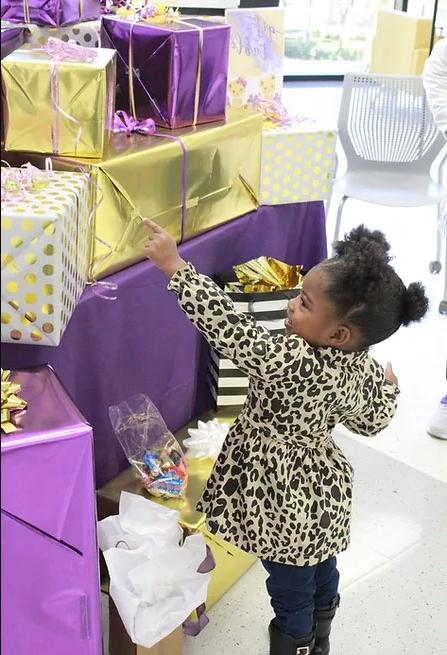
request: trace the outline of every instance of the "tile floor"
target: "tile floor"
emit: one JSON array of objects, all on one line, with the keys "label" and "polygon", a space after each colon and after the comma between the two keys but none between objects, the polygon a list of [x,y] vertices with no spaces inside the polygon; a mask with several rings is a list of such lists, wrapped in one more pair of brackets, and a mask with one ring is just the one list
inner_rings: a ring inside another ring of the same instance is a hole
[{"label": "tile floor", "polygon": [[[391,360],[401,385],[400,407],[393,423],[378,437],[371,439],[357,437],[340,428],[335,437],[354,465],[356,474],[351,548],[339,558],[341,575],[342,603],[335,625],[331,655],[447,655],[447,442],[430,438],[425,431],[426,423],[435,405],[446,391],[445,367],[447,355],[447,316],[441,316],[437,310],[442,291],[442,277],[428,274],[428,263],[433,257],[436,214],[434,209],[390,209],[349,200],[346,206],[342,228],[344,232],[362,222],[371,227],[384,230],[392,244],[396,267],[406,283],[418,280],[424,281],[431,300],[430,314],[422,323],[402,330],[388,341],[374,348],[374,356],[382,362]],[[265,576],[262,567],[256,564],[209,613],[211,623],[197,638],[186,638],[184,655],[268,655],[267,627],[271,613],[264,585]],[[318,121],[332,127],[336,124],[341,88],[338,83],[321,87],[311,84],[291,84],[285,91],[285,99],[299,113],[316,117]],[[330,241],[338,199],[334,196],[328,218],[328,235]]]}]

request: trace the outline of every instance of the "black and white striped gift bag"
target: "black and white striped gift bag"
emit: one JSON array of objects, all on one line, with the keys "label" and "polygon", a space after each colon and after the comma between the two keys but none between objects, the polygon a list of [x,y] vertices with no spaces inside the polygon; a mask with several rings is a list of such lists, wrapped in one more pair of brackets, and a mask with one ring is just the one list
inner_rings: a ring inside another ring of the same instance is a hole
[{"label": "black and white striped gift bag", "polygon": [[[225,274],[215,277],[218,283],[233,301],[236,310],[249,315],[253,317],[257,325],[264,326],[274,334],[284,334],[284,321],[287,315],[287,304],[289,299],[296,297],[298,289],[248,293],[227,291],[227,283],[235,280],[234,274]],[[224,407],[240,408],[244,404],[248,388],[248,378],[246,374],[238,369],[230,359],[221,358],[213,349],[210,356],[209,375],[209,382],[212,394],[217,408]]]}]

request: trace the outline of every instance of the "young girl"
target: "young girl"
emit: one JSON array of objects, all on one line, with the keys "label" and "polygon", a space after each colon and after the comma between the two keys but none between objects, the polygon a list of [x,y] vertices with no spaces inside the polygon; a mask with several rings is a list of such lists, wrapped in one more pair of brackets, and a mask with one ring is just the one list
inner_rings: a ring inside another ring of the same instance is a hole
[{"label": "young girl", "polygon": [[285,335],[273,336],[245,315],[237,313],[230,299],[210,280],[180,258],[175,242],[157,225],[148,219],[149,237],[143,253],[170,278],[168,288],[176,294],[181,308],[214,348],[248,374],[250,379],[248,396],[240,415],[230,431],[197,509],[206,513],[210,531],[260,558],[269,575],[266,585],[275,615],[270,625],[270,655],[328,655],[331,622],[339,602],[336,554],[348,548],[349,539],[353,469],[330,436],[338,422],[361,435],[372,436],[388,425],[396,410],[397,381],[389,365],[386,371],[367,354],[368,347],[389,337],[401,326],[421,319],[429,306],[422,285],[413,282],[407,289],[389,263],[389,246],[382,233],[359,227],[335,245],[335,256],[312,269],[305,277],[300,294],[289,302]]}]

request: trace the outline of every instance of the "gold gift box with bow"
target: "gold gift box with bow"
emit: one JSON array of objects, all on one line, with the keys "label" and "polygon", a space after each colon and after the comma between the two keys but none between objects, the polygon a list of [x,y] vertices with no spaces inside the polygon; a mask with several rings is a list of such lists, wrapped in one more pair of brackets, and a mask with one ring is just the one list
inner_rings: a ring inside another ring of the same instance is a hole
[{"label": "gold gift box with bow", "polygon": [[[157,130],[157,134],[180,137],[186,149],[186,159],[183,160],[181,147],[176,140],[138,134],[128,136],[124,133],[114,134],[103,159],[92,159],[52,157],[54,168],[61,170],[84,170],[90,172],[96,191],[92,203],[102,198],[93,221],[96,238],[91,260],[90,279],[100,279],[141,261],[143,246],[147,238],[147,229],[142,223],[142,217],[149,217],[159,224],[179,243],[182,236],[182,166],[185,162],[187,173],[186,196],[186,221],[183,237],[187,240],[258,208],[262,118],[261,114],[243,115],[234,113],[225,121],[178,130]],[[12,153],[7,156],[9,163],[16,165],[29,161],[42,168],[45,158],[24,153]]]},{"label": "gold gift box with bow", "polygon": [[70,156],[101,157],[111,130],[114,109],[116,66],[114,49],[89,49],[94,57],[94,61],[54,61],[42,49],[17,50],[1,61],[5,116],[5,151],[27,151],[43,153],[58,153]]}]

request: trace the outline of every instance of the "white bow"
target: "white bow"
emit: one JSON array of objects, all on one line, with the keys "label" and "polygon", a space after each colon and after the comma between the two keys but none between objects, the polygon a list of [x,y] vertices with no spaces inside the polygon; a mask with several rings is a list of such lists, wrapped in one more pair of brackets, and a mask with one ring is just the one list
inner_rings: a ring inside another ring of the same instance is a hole
[{"label": "white bow", "polygon": [[186,456],[191,459],[194,458],[208,458],[217,459],[226,437],[229,429],[229,423],[220,423],[216,418],[207,422],[198,421],[198,428],[188,430],[189,438],[184,440],[183,444],[187,449]]}]

